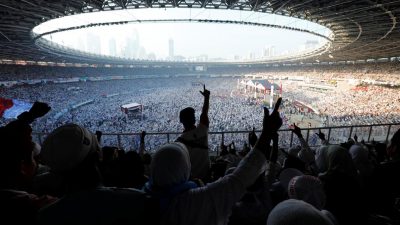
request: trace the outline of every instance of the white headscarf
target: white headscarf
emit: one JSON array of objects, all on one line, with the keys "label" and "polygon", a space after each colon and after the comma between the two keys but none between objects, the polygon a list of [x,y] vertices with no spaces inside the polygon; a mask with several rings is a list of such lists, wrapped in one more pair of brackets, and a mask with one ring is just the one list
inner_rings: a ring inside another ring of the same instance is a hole
[{"label": "white headscarf", "polygon": [[372,163],[369,159],[369,154],[368,149],[363,145],[359,144],[355,144],[350,147],[349,152],[351,156],[355,166],[358,171],[358,172],[362,177],[370,175],[373,171],[374,168]]},{"label": "white headscarf", "polygon": [[162,146],[153,156],[150,167],[150,178],[152,182],[155,187],[165,188],[180,184],[185,182],[189,179],[191,171],[191,166],[189,154],[187,149],[184,145],[180,143],[174,142]]}]

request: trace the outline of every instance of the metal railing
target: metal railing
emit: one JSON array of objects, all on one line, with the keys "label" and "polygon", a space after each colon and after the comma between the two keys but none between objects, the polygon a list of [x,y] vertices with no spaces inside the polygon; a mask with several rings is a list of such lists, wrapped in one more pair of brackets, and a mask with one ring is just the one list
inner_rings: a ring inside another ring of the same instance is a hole
[{"label": "metal railing", "polygon": [[[359,141],[371,142],[372,140],[382,142],[387,142],[400,127],[400,123],[394,123],[392,124],[355,125],[351,126],[321,127],[315,128],[302,128],[302,135],[311,147],[317,147],[321,144],[316,135],[320,130],[325,134],[327,140],[332,144],[336,144],[344,142],[357,135]],[[210,151],[217,152],[221,142],[228,143],[234,141],[236,146],[240,149],[242,144],[248,141],[248,133],[251,131],[231,131],[215,132],[211,131],[209,134],[209,143]],[[102,140],[102,145],[110,145],[125,149],[138,149],[140,137],[140,133],[136,133],[103,133]],[[147,132],[145,140],[146,150],[154,151],[160,145],[174,141],[182,132]],[[280,147],[288,148],[300,143],[289,129],[281,129],[279,132],[279,142]],[[40,143],[42,143],[47,134],[45,133],[33,133],[34,140]],[[257,135],[262,131],[256,131]]]}]

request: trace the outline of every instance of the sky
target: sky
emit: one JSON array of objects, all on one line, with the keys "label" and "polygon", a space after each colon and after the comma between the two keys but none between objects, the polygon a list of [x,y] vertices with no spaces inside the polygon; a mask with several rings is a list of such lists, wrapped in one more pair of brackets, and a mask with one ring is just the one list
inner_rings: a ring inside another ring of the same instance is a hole
[{"label": "sky", "polygon": [[108,43],[111,38],[116,40],[117,49],[118,53],[126,46],[128,37],[137,41],[139,46],[145,49],[146,54],[153,53],[160,59],[166,58],[168,54],[168,41],[173,38],[174,44],[174,56],[179,55],[187,58],[206,55],[210,58],[219,58],[232,59],[235,55],[245,59],[252,52],[258,57],[262,57],[262,50],[267,47],[273,46],[276,55],[297,51],[304,47],[305,42],[311,40],[321,43],[325,40],[310,34],[287,30],[244,25],[188,22],[184,23],[137,23],[136,20],[155,19],[213,19],[243,21],[282,25],[311,30],[324,35],[328,35],[330,30],[315,23],[288,17],[261,13],[230,10],[200,9],[142,9],[122,10],[83,14],[65,17],[46,22],[33,29],[36,34],[56,29],[99,22],[132,21],[132,23],[124,25],[104,26],[57,33],[45,38],[74,47],[83,49],[82,42],[87,46],[87,34],[91,33],[100,36],[102,53],[106,55],[109,51]]}]

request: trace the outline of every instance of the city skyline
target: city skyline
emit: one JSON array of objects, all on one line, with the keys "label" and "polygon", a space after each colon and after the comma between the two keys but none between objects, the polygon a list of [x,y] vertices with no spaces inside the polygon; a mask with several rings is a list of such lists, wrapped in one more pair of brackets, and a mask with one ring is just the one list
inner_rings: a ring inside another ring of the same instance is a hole
[{"label": "city skyline", "polygon": [[[306,42],[310,40],[322,44],[327,40],[306,32],[299,32],[294,30],[263,27],[239,24],[235,24],[184,22],[164,22],[160,23],[148,22],[134,22],[132,23],[103,26],[89,26],[85,28],[72,30],[45,35],[44,38],[81,50],[90,50],[106,55],[134,58],[179,59],[183,58],[203,60],[216,59],[226,59],[230,60],[254,58],[263,58],[288,54],[307,49]],[[148,19],[179,19],[184,18],[237,20],[293,27],[312,31],[323,35],[327,35],[328,30],[320,25],[311,22],[298,19],[264,13],[250,12],[225,11],[198,9],[187,10],[181,9],[144,9],[140,10],[123,10],[116,12],[101,12],[70,16],[52,20],[38,26],[32,32],[47,32],[51,30],[103,21],[116,21],[125,20],[140,21]],[[90,32],[100,37],[100,48],[97,40],[87,42],[86,37]],[[110,49],[110,39],[115,43],[115,51]],[[266,45],[275,46],[273,50],[264,51]],[[82,38],[85,45],[97,45],[97,47],[82,46]],[[170,52],[170,46],[174,48]],[[173,39],[173,43],[168,42]]]},{"label": "city skyline", "polygon": [[175,54],[175,40],[169,36],[169,38],[165,37],[164,43],[168,51],[167,56],[158,55],[157,53],[149,51],[145,47],[141,45],[140,33],[135,29],[133,29],[128,32],[125,32],[125,37],[114,37],[110,36],[102,37],[95,32],[87,32],[84,42],[81,36],[76,36],[67,42],[65,40],[61,40],[62,44],[75,49],[91,53],[117,57],[121,57],[129,59],[176,60],[182,60],[187,59],[197,61],[206,61],[209,59],[220,59],[243,60],[247,60],[264,59],[284,54],[291,54],[313,48],[317,46],[319,43],[316,39],[307,40],[296,48],[293,48],[290,52],[289,50],[277,52],[275,45],[266,45],[262,48],[248,51],[244,54],[235,54],[225,58],[221,57],[210,56],[204,52],[197,55],[187,56],[180,54]]}]

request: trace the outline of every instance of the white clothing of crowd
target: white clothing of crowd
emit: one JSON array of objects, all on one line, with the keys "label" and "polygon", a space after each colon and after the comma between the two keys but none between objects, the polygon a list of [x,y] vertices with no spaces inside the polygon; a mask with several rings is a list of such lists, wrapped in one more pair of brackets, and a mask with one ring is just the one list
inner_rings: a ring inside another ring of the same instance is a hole
[{"label": "white clothing of crowd", "polygon": [[[37,121],[33,127],[35,132],[48,133],[62,124],[74,122],[83,126],[94,132],[98,130],[104,133],[138,133],[142,131],[151,132],[182,132],[183,128],[179,121],[179,111],[186,107],[193,107],[196,111],[196,120],[200,116],[203,98],[199,91],[202,87],[192,86],[192,82],[203,82],[211,92],[209,116],[210,120],[210,126],[209,131],[250,131],[254,125],[258,131],[262,120],[262,105],[255,103],[260,101],[248,100],[250,98],[237,90],[237,79],[231,78],[206,78],[180,77],[178,78],[156,78],[91,82],[81,82],[66,84],[42,84],[27,86],[15,86],[11,88],[0,88],[0,93],[3,97],[28,101],[38,101],[47,102],[52,108],[52,112]],[[325,92],[317,92],[303,89],[296,87],[296,83],[283,81],[283,90],[282,97],[287,100],[281,109],[287,117],[296,114],[303,114],[328,126],[386,123],[400,122],[400,103],[398,91],[394,89],[379,87],[371,87],[366,91],[355,91],[343,90],[338,87],[335,91]],[[144,105],[143,119],[130,119],[121,111],[120,105],[136,102]],[[151,135],[146,138],[146,148],[151,151],[167,141],[167,135]],[[310,114],[301,112],[290,103],[295,99],[317,107],[321,114]],[[123,136],[120,141],[125,148],[137,148],[139,137],[135,136]],[[226,143],[234,140],[240,148],[247,139],[247,134],[225,135]],[[55,115],[69,106],[93,99],[92,103],[68,111],[58,119]],[[221,143],[221,135],[210,135],[209,143],[213,150]],[[104,135],[103,145],[117,145],[117,137]],[[178,134],[169,136],[171,142],[177,138]],[[0,118],[0,126],[9,121]],[[72,86],[77,87],[76,91],[67,89]]]}]

